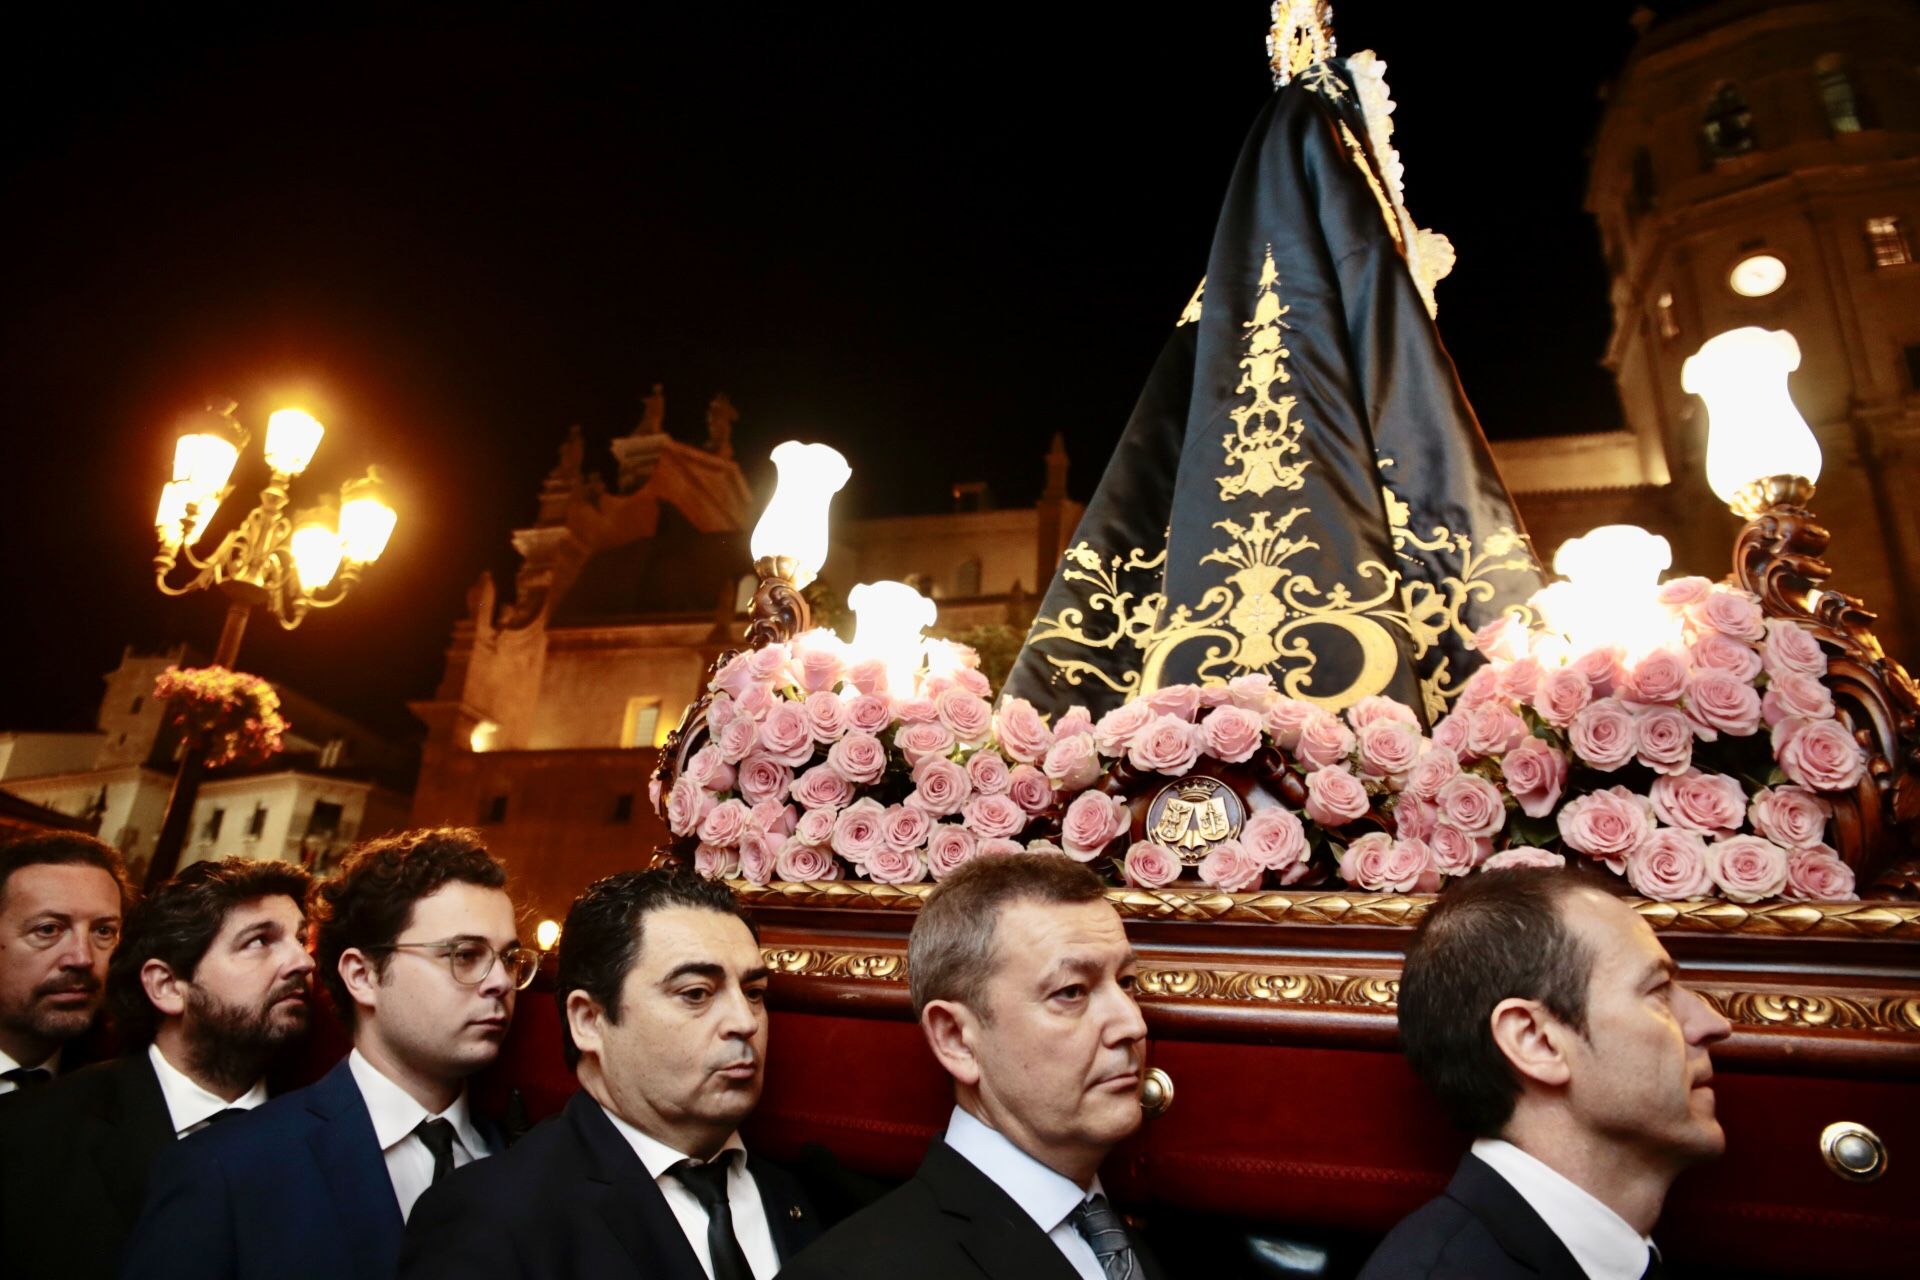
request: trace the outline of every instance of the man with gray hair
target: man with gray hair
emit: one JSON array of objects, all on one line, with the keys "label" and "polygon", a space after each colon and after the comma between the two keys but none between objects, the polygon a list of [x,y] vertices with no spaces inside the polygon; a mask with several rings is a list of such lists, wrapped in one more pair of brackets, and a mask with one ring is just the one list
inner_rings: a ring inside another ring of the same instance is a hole
[{"label": "man with gray hair", "polygon": [[1111,1149],[1138,1128],[1146,1027],[1134,998],[1135,956],[1098,876],[1065,856],[1015,856],[976,858],[936,887],[920,912],[908,944],[913,1004],[932,1053],[954,1081],[956,1102],[948,1127],[909,1182],[835,1228],[782,1274],[795,1280],[882,1280],[910,1274],[921,1280],[977,1280],[982,1276],[1050,1280],[1153,1280],[1159,1271],[1132,1239],[1102,1190],[1097,1170]]}]

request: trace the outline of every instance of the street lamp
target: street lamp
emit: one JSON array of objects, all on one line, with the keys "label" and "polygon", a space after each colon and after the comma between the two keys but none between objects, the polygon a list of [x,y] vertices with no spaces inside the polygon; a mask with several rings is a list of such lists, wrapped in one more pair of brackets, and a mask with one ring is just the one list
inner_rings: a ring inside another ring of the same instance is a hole
[{"label": "street lamp", "polygon": [[[175,448],[172,478],[163,486],[156,513],[156,585],[163,594],[175,597],[218,586],[230,599],[213,666],[232,668],[252,606],[263,603],[284,629],[296,628],[311,610],[337,606],[384,550],[397,518],[377,467],[343,485],[337,501],[330,495],[288,517],[290,482],[308,468],[326,432],[322,424],[302,409],[284,408],[270,415],[262,451],[271,475],[254,508],[203,557],[195,550],[219,508],[232,493],[231,475],[252,434],[232,416],[236,403],[221,397],[190,419]],[[183,845],[205,759],[191,741],[182,761],[147,877],[149,888],[172,874]],[[175,574],[183,559],[191,574]]]}]

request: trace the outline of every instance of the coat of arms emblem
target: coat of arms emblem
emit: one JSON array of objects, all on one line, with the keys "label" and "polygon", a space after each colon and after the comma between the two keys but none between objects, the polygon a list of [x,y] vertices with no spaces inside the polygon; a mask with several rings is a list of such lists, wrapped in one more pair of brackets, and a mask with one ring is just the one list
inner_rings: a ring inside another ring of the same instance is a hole
[{"label": "coat of arms emblem", "polygon": [[1155,795],[1149,805],[1146,826],[1148,838],[1175,853],[1187,865],[1197,864],[1213,845],[1238,835],[1245,822],[1245,807],[1238,794],[1224,783],[1211,777],[1197,775],[1168,785]]}]

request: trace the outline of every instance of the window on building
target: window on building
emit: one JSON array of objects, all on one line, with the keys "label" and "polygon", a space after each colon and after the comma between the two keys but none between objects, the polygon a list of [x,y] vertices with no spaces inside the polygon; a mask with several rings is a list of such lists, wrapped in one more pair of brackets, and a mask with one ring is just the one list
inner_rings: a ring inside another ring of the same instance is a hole
[{"label": "window on building", "polygon": [[1675,313],[1674,300],[1671,292],[1663,292],[1657,300],[1656,311],[1660,336],[1664,339],[1672,339],[1679,336],[1680,330]]},{"label": "window on building", "polygon": [[1910,389],[1920,392],[1920,344],[1904,346],[1903,352]]},{"label": "window on building", "polygon": [[222,828],[224,817],[224,809],[216,808],[211,811],[203,830],[203,838],[210,841],[218,839]]},{"label": "window on building", "polygon": [[1702,118],[1701,136],[1708,162],[1751,152],[1756,144],[1750,110],[1736,86],[1728,82],[1718,87]]},{"label": "window on building", "polygon": [[268,813],[267,806],[257,803],[249,822],[248,837],[258,839],[263,835]]},{"label": "window on building", "polygon": [[734,613],[739,616],[750,612],[759,581],[757,574],[749,573],[742,576],[736,583],[734,602]]},{"label": "window on building", "polygon": [[628,823],[632,821],[634,804],[634,793],[630,792],[615,794],[610,821],[617,823]]},{"label": "window on building", "polygon": [[985,481],[957,482],[952,487],[954,510],[958,512],[974,512],[993,510],[993,501],[989,485]]},{"label": "window on building", "polygon": [[1913,261],[1912,251],[1905,226],[1900,218],[1893,216],[1869,217],[1864,225],[1874,267],[1881,268],[1904,265]]},{"label": "window on building", "polygon": [[481,805],[480,821],[485,824],[499,824],[506,820],[508,808],[508,797],[504,794],[496,794],[485,799]]},{"label": "window on building", "polygon": [[954,595],[961,598],[977,596],[981,593],[982,566],[979,557],[974,557],[963,562],[954,572]]},{"label": "window on building", "polygon": [[339,834],[344,816],[344,806],[340,803],[324,801],[316,801],[309,819],[306,834],[309,838],[318,836],[325,837],[332,837]]},{"label": "window on building", "polygon": [[1829,53],[1815,62],[1815,77],[1831,131],[1836,134],[1861,131],[1864,126],[1864,113],[1851,76],[1842,57]]},{"label": "window on building", "polygon": [[659,699],[655,697],[630,697],[627,701],[620,738],[620,746],[624,748],[642,748],[654,746],[659,717]]},{"label": "window on building", "polygon": [[328,769],[340,767],[344,762],[346,751],[346,743],[344,739],[336,737],[329,740],[323,747],[319,756],[319,768]]},{"label": "window on building", "polygon": [[132,700],[129,710],[129,715],[138,715],[141,711],[144,704],[144,697],[137,695]]}]

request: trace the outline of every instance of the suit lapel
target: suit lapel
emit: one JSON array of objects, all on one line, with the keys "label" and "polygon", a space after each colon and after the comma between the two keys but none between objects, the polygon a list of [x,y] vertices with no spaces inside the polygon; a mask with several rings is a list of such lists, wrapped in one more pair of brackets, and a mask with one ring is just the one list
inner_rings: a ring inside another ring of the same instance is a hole
[{"label": "suit lapel", "polygon": [[754,1179],[760,1195],[764,1212],[779,1261],[784,1264],[819,1237],[820,1227],[809,1207],[803,1203],[797,1184],[783,1171],[750,1154],[747,1158],[747,1169]]},{"label": "suit lapel", "polygon": [[585,1177],[598,1195],[597,1213],[611,1234],[637,1265],[639,1274],[704,1280],[705,1272],[672,1211],[639,1157],[591,1095],[582,1089],[570,1098],[563,1113],[582,1151]]},{"label": "suit lapel", "polygon": [[1584,1280],[1584,1272],[1567,1248],[1521,1194],[1489,1165],[1470,1153],[1464,1157],[1445,1193],[1471,1211],[1504,1251],[1516,1261],[1544,1276]]},{"label": "suit lapel", "polygon": [[305,1100],[308,1111],[320,1121],[307,1140],[337,1212],[340,1234],[354,1263],[354,1274],[364,1277],[391,1277],[401,1247],[404,1222],[370,1115],[345,1059],[309,1089]]},{"label": "suit lapel", "polygon": [[1078,1280],[1078,1274],[1059,1249],[1025,1212],[994,1181],[941,1140],[936,1138],[916,1176],[927,1186],[937,1204],[952,1222],[958,1244],[987,1277],[1019,1276],[1027,1280]]},{"label": "suit lapel", "polygon": [[113,1209],[122,1217],[124,1225],[131,1228],[144,1198],[148,1170],[161,1151],[175,1139],[171,1117],[150,1060],[143,1054],[124,1059],[113,1066],[113,1084],[82,1134],[75,1137],[90,1148],[89,1156],[98,1173]]}]

